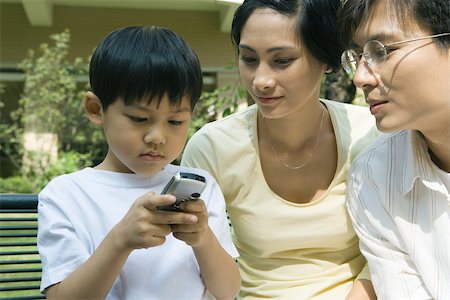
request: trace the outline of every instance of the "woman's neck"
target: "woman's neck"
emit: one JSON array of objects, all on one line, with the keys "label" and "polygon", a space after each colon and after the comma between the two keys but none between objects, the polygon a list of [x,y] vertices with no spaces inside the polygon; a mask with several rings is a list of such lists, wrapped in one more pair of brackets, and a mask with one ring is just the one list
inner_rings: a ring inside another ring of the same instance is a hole
[{"label": "woman's neck", "polygon": [[264,118],[258,111],[258,134],[260,139],[270,140],[271,143],[277,148],[282,148],[288,151],[290,151],[314,144],[317,139],[320,130],[324,125],[328,116],[325,106],[319,102],[315,105],[308,108],[302,107],[302,109],[280,118],[274,119],[270,119]]}]

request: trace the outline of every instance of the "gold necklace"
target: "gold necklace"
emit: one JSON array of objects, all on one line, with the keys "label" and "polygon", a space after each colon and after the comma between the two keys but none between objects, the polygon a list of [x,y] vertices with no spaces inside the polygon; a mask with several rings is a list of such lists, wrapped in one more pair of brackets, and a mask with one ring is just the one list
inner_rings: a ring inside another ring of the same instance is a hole
[{"label": "gold necklace", "polygon": [[262,119],[265,131],[266,131],[268,140],[272,150],[277,160],[287,168],[291,170],[298,170],[302,168],[307,165],[310,161],[317,146],[321,135],[322,127],[324,119],[325,111],[325,110],[322,106],[321,124],[320,122],[319,132],[317,137],[313,148],[307,159],[304,163],[301,164],[296,166],[292,166],[288,164],[281,160],[280,156],[277,153],[272,142],[269,134],[267,128],[264,117],[262,117]]}]

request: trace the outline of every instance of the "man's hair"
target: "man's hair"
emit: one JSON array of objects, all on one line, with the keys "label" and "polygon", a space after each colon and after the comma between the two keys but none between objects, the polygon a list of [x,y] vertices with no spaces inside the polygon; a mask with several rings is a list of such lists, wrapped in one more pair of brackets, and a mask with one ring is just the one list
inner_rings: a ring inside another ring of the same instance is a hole
[{"label": "man's hair", "polygon": [[233,20],[231,34],[232,41],[237,50],[240,42],[242,30],[249,18],[256,9],[270,8],[283,15],[297,18],[296,32],[298,37],[303,43],[308,50],[316,59],[337,69],[340,65],[340,56],[343,50],[338,40],[337,15],[337,11],[341,4],[340,0],[245,0],[241,6],[236,11]]},{"label": "man's hair", "polygon": [[118,29],[110,33],[100,42],[91,59],[89,73],[92,92],[100,99],[104,110],[120,98],[126,105],[135,101],[145,101],[149,103],[155,99],[159,102],[166,94],[171,104],[180,104],[182,97],[188,96],[190,101],[192,111],[201,94],[202,88],[202,76],[200,64],[197,56],[184,40],[170,29],[152,26],[151,27],[138,26]]},{"label": "man's hair", "polygon": [[[363,21],[368,19],[374,7],[378,5],[383,5],[391,18],[400,25],[408,32],[408,21],[415,21],[420,26],[432,34],[437,34],[450,32],[450,0],[346,0],[338,15],[339,24],[340,38],[345,48],[350,47],[354,35],[357,29]],[[443,36],[436,39],[437,45],[444,49],[448,49],[450,45],[450,36]]]}]

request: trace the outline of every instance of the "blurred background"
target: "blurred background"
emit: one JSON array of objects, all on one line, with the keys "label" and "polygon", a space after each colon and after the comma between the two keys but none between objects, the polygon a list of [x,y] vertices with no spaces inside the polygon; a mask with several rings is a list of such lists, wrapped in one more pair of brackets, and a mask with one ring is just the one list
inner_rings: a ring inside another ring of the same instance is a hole
[{"label": "blurred background", "polygon": [[[204,91],[195,112],[189,136],[204,124],[232,113],[252,103],[239,81],[236,66],[235,52],[231,44],[230,31],[232,18],[235,10],[242,1],[238,0],[0,0],[0,193],[37,193],[52,178],[60,174],[74,171],[83,167],[94,165],[103,158],[106,150],[101,131],[90,124],[82,111],[81,103],[84,92],[89,89],[87,71],[89,59],[96,45],[110,32],[118,28],[136,25],[154,25],[170,28],[182,36],[198,55],[202,65],[204,84]],[[345,102],[352,102],[355,94],[354,85],[341,72],[325,76],[322,92],[323,97]]]},{"label": "blurred background", "polygon": [[102,38],[115,29],[135,25],[154,25],[170,28],[183,37],[197,53],[201,61],[204,79],[204,107],[196,110],[202,118],[193,124],[192,132],[204,123],[235,109],[239,91],[234,52],[230,38],[231,18],[240,1],[220,0],[0,0],[0,125],[0,192],[37,192],[50,177],[78,168],[80,164],[92,164],[103,157],[104,151],[102,136],[86,122],[80,109],[81,95],[88,87],[87,65],[91,54]]}]

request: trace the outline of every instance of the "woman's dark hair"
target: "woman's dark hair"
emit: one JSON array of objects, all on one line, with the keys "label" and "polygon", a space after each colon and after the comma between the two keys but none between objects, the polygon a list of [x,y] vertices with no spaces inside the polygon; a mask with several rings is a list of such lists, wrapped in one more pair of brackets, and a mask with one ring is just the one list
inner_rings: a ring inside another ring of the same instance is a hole
[{"label": "woman's dark hair", "polygon": [[257,9],[268,8],[272,9],[281,14],[292,17],[297,16],[297,23],[296,30],[299,38],[311,54],[320,61],[336,69],[340,66],[340,56],[343,51],[341,44],[338,39],[337,20],[337,12],[340,7],[340,0],[245,0],[242,5],[238,7],[233,18],[231,34],[232,41],[237,50],[240,42],[242,30],[251,14]]},{"label": "woman's dark hair", "polygon": [[104,110],[110,105],[119,99],[123,100],[125,104],[143,100],[150,102],[154,99],[160,101],[166,93],[172,104],[179,104],[182,97],[186,96],[190,98],[191,109],[193,109],[201,94],[202,88],[202,76],[200,64],[197,56],[184,40],[170,29],[151,26],[153,27],[128,27],[116,30],[107,35],[97,47],[91,59],[89,73],[92,92],[100,99]]},{"label": "woman's dark hair", "polygon": [[[424,28],[430,31],[431,34],[450,33],[450,1],[448,0],[351,0],[347,0],[338,14],[338,19],[340,38],[344,47],[346,48],[350,47],[354,35],[357,29],[363,21],[370,17],[373,8],[377,5],[384,5],[390,17],[404,27],[406,33],[410,23],[408,23],[411,19],[415,21]],[[450,45],[450,36],[443,36],[434,39],[441,48],[448,49]]]}]

